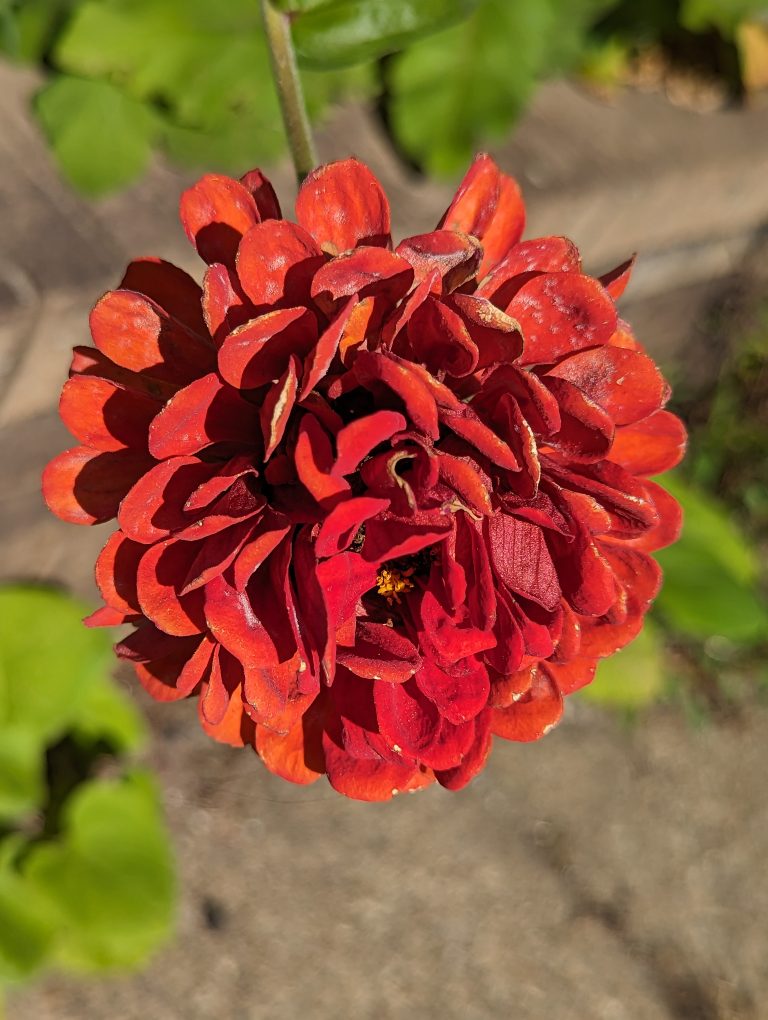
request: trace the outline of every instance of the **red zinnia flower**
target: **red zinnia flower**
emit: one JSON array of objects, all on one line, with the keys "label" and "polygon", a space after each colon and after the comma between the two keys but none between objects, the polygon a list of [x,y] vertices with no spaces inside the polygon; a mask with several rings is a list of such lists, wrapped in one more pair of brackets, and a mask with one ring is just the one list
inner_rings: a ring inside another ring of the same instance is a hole
[{"label": "red zinnia flower", "polygon": [[89,621],[95,625],[133,624],[136,630],[117,646],[148,691],[162,701],[197,695],[202,726],[219,741],[252,745],[271,771],[303,784],[326,772],[334,789],[353,797],[378,801],[437,782],[457,790],[482,769],[494,735],[523,742],[538,739],[559,720],[564,696],[591,682],[597,662],[635,638],[661,578],[650,552],[676,539],[681,513],[672,498],[646,477],[676,465],[686,442],[682,424],[663,408],[669,388],[613,306],[629,277],[631,262],[598,280],[583,273],[576,246],[560,236],[520,242],[525,214],[517,185],[485,155],[476,159],[436,231],[391,246],[389,204],[373,173],[354,159],[321,167],[301,187],[294,222],[283,219],[273,189],[257,170],[238,181],[210,174],[183,195],[180,212],[187,234],[208,266],[202,288],[181,270],[153,258],[132,262],[119,288],[100,299],[90,318],[95,348],[77,348],[61,402],[61,416],[80,444],[48,465],[43,484],[50,509],[72,523],[119,522],[95,566],[105,605]]}]

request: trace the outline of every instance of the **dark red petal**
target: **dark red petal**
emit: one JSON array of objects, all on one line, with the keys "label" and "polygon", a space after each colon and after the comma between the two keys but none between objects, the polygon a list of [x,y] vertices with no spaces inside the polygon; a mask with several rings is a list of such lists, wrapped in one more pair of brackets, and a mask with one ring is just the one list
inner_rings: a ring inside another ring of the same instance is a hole
[{"label": "dark red petal", "polygon": [[509,740],[526,742],[537,740],[551,730],[561,718],[563,709],[562,695],[552,678],[540,666],[532,669],[532,685],[526,694],[508,708],[494,708],[491,726],[494,734]]},{"label": "dark red petal", "polygon": [[363,385],[369,386],[373,383],[378,383],[390,390],[403,402],[407,416],[416,427],[435,440],[439,437],[439,428],[436,402],[429,388],[409,363],[384,354],[359,351],[354,363],[354,373]]},{"label": "dark red petal", "polygon": [[486,515],[492,513],[492,506],[488,488],[478,472],[468,459],[464,459],[440,452],[438,460],[438,464],[441,477],[471,509],[475,510],[479,514]]},{"label": "dark red petal", "polygon": [[233,386],[242,389],[258,388],[284,374],[292,354],[302,359],[311,350],[317,340],[317,318],[308,308],[296,307],[272,311],[251,320],[235,329],[223,342],[218,355],[219,369],[224,379]]},{"label": "dark red petal", "polygon": [[123,450],[105,453],[81,446],[62,452],[45,467],[42,480],[43,495],[48,506],[55,515],[70,523],[84,525],[103,523],[116,515],[122,499],[131,487],[154,463],[147,454],[129,450]]},{"label": "dark red petal", "polygon": [[254,738],[255,725],[246,712],[246,706],[243,701],[242,688],[239,687],[232,691],[224,714],[221,720],[215,724],[208,722],[203,713],[203,690],[198,703],[198,714],[201,727],[206,734],[218,742],[238,748],[254,743]]},{"label": "dark red petal", "polygon": [[413,271],[408,262],[386,249],[373,247],[360,247],[330,260],[315,273],[311,288],[311,294],[326,311],[333,307],[333,302],[353,296],[361,298],[369,296],[382,299],[389,305],[399,300],[409,289],[413,281]]},{"label": "dark red petal", "polygon": [[634,475],[648,475],[659,474],[676,466],[685,454],[687,437],[684,425],[676,415],[664,410],[658,411],[647,418],[617,430],[610,453],[610,459]]},{"label": "dark red petal", "polygon": [[326,374],[339,348],[340,343],[345,334],[356,306],[355,299],[350,299],[319,338],[317,342],[306,357],[301,382],[301,386],[298,399],[303,401]]},{"label": "dark red petal", "polygon": [[236,559],[234,570],[235,589],[239,592],[243,592],[250,578],[256,570],[277,547],[291,529],[290,523],[281,515],[269,510],[262,515],[254,529],[251,537]]},{"label": "dark red petal", "polygon": [[561,593],[556,568],[547,548],[542,529],[528,522],[500,512],[487,520],[486,524],[491,561],[497,574],[510,591],[517,592],[550,610],[558,606]]},{"label": "dark red petal", "polygon": [[180,594],[185,595],[209,582],[212,578],[224,572],[235,560],[245,543],[250,539],[255,527],[253,520],[248,519],[216,533],[198,543],[194,543],[198,550],[185,578]]},{"label": "dark red petal", "polygon": [[259,169],[253,169],[242,176],[239,181],[250,192],[253,197],[262,220],[271,219],[280,219],[282,215],[278,199],[271,183]]},{"label": "dark red petal", "polygon": [[508,444],[483,422],[469,405],[461,405],[461,410],[457,411],[441,408],[439,413],[440,419],[449,429],[473,446],[493,463],[509,471],[520,471],[520,465]]},{"label": "dark red petal", "polygon": [[179,383],[187,382],[210,370],[215,359],[213,347],[196,336],[169,315],[156,303],[143,295],[127,290],[110,291],[96,304],[90,315],[90,326],[95,346],[117,365],[135,372],[145,372],[158,379]]},{"label": "dark red petal", "polygon": [[379,181],[367,167],[356,159],[351,158],[324,165],[312,171],[301,186],[296,202],[296,216],[300,225],[312,235],[320,246],[326,247],[334,254],[351,249],[358,245],[387,246],[390,242],[390,215],[389,204]]},{"label": "dark red petal", "polygon": [[422,693],[436,705],[442,717],[457,725],[475,718],[483,709],[487,703],[490,691],[490,684],[487,671],[477,659],[470,658],[459,663],[448,673],[429,660],[424,661],[414,678],[416,684]]},{"label": "dark red petal", "polygon": [[261,219],[254,197],[243,184],[231,178],[217,174],[206,174],[194,185],[183,193],[180,203],[180,215],[186,234],[204,260],[209,263],[222,263],[233,267],[238,246],[243,235]]},{"label": "dark red petal", "polygon": [[177,393],[154,418],[149,431],[149,448],[155,458],[162,459],[196,453],[218,442],[234,441],[246,446],[257,442],[259,413],[257,406],[244,400],[237,390],[222,382],[217,373],[213,372],[196,380]]},{"label": "dark red petal", "polygon": [[523,285],[505,310],[520,323],[524,338],[524,349],[519,364],[551,363],[566,355],[587,347],[607,344],[616,327],[617,315],[613,303],[604,289],[595,279],[573,272],[547,273],[533,278]]},{"label": "dark red petal", "polygon": [[516,360],[523,349],[523,338],[519,330],[517,322],[490,302],[475,295],[456,293],[450,297],[451,303],[459,312],[469,327],[471,338],[477,346],[479,354],[478,366],[482,368],[498,363],[510,363]]},{"label": "dark red petal", "polygon": [[167,538],[171,533],[184,527],[193,518],[185,512],[185,502],[196,489],[216,473],[216,465],[204,463],[194,457],[178,457],[155,465],[149,470],[143,473],[123,499],[119,514],[120,526],[127,536],[139,543],[148,544]]},{"label": "dark red petal", "polygon": [[482,771],[487,761],[492,745],[491,720],[492,713],[489,709],[474,719],[475,734],[473,742],[459,766],[446,770],[435,770],[435,776],[440,785],[447,789],[455,791],[463,788]]},{"label": "dark red petal", "polygon": [[308,299],[312,277],[325,259],[310,235],[299,226],[284,220],[267,220],[251,228],[241,241],[237,257],[237,273],[246,295],[258,306],[278,304],[295,305]]},{"label": "dark red petal", "polygon": [[681,507],[675,499],[659,485],[647,479],[644,484],[647,492],[658,513],[659,523],[634,539],[624,539],[623,544],[629,547],[647,552],[653,552],[666,547],[677,541],[681,534],[683,523],[683,512]]},{"label": "dark red petal", "polygon": [[380,563],[385,560],[410,555],[443,540],[451,530],[450,514],[438,511],[415,512],[410,518],[400,518],[386,512],[369,521],[366,526],[366,533],[362,554],[369,563]]},{"label": "dark red petal", "polygon": [[315,540],[315,550],[318,557],[332,556],[347,548],[351,544],[363,523],[372,517],[389,508],[390,499],[365,496],[359,496],[340,502],[331,510],[323,522]]},{"label": "dark red petal", "polygon": [[162,406],[158,400],[95,376],[75,375],[65,383],[60,400],[59,409],[62,420],[74,437],[85,445],[105,452],[129,448],[140,450],[146,449],[149,424]]},{"label": "dark red petal", "polygon": [[457,377],[469,375],[478,367],[479,351],[461,317],[443,302],[429,296],[413,313],[408,322],[407,329],[410,346],[415,355],[415,360],[422,363],[432,373],[443,371]]},{"label": "dark red petal", "polygon": [[201,649],[201,644],[206,640],[199,635],[183,638],[169,636],[160,631],[152,624],[147,622],[115,647],[117,657],[131,660],[139,680],[152,697],[160,701],[174,701],[186,697],[205,673],[207,649]]},{"label": "dark red petal", "polygon": [[614,435],[614,424],[612,419],[602,407],[570,381],[547,374],[542,380],[558,402],[561,422],[559,431],[547,441],[574,460],[587,462],[601,460],[606,456],[611,447]]},{"label": "dark red petal", "polygon": [[383,624],[359,621],[357,625],[356,638],[353,647],[338,647],[337,652],[337,661],[357,676],[376,681],[403,683],[413,676],[421,664],[421,658],[415,645],[407,638],[393,628]]},{"label": "dark red petal", "polygon": [[556,377],[566,380],[579,389],[606,412],[617,426],[627,425],[643,419],[657,411],[668,396],[669,388],[653,361],[644,354],[609,346],[580,352],[563,360],[546,375],[545,379]]},{"label": "dark red petal", "polygon": [[132,541],[119,530],[111,535],[98,557],[95,566],[95,579],[106,605],[127,615],[139,613],[139,606],[136,585],[136,574],[139,561],[145,551],[145,546]]},{"label": "dark red petal", "polygon": [[615,578],[609,565],[584,527],[574,520],[575,536],[569,540],[555,532],[546,532],[546,541],[553,559],[557,566],[558,580],[564,596],[574,610],[585,615],[599,616],[607,612],[617,597]]},{"label": "dark red petal", "polygon": [[298,477],[315,499],[320,503],[350,491],[349,484],[341,477],[332,474],[333,458],[331,443],[327,433],[313,415],[307,414],[302,419],[294,453],[294,458]]},{"label": "dark red petal", "polygon": [[202,291],[198,283],[183,270],[159,258],[146,257],[133,260],[128,266],[120,285],[120,289],[131,290],[145,295],[150,298],[166,312],[194,333],[202,337],[208,335],[201,308]]}]

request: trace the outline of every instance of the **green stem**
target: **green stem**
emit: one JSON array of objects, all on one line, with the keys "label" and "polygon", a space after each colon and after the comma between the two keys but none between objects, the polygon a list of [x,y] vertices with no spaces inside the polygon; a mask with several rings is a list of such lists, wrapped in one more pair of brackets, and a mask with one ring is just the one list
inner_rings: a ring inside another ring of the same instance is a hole
[{"label": "green stem", "polygon": [[272,0],[261,0],[263,19],[270,53],[273,73],[290,150],[299,183],[318,165],[292,40],[289,16],[275,8]]}]

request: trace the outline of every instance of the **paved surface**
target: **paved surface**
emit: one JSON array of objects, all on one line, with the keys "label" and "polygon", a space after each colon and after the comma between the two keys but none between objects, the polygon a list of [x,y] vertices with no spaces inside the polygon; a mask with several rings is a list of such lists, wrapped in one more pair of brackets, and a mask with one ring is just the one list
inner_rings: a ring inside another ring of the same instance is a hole
[{"label": "paved surface", "polygon": [[[696,730],[663,709],[632,730],[584,705],[572,704],[564,723],[538,746],[498,745],[487,773],[457,796],[437,790],[374,807],[343,801],[322,784],[299,790],[268,776],[252,754],[212,745],[196,730],[190,706],[153,706],[144,699],[155,736],[150,758],[160,774],[183,877],[178,939],[141,975],[98,983],[51,977],[13,997],[11,1020],[284,1020],[346,1017],[550,1020],[762,1020],[767,1016],[768,810],[764,793],[768,720],[765,713]],[[531,233],[569,233],[585,250],[588,265],[602,271],[636,248],[645,251],[630,312],[655,353],[684,368],[692,314],[728,290],[768,213],[768,110],[701,117],[670,109],[652,96],[629,96],[610,108],[562,85],[543,92],[501,161],[519,172],[531,205]],[[58,181],[24,109],[32,78],[0,66],[0,421],[4,483],[0,492],[1,576],[51,578],[92,596],[91,568],[106,529],[73,529],[45,514],[39,494],[39,470],[67,439],[54,410],[72,344],[84,341],[86,312],[99,291],[115,283],[129,255],[154,253],[193,265],[174,217],[181,178],[160,166],[132,192],[93,206],[80,201]],[[342,152],[349,137],[380,174],[392,198],[399,233],[428,229],[447,202],[451,189],[410,181],[392,159],[375,128],[359,111],[345,110],[320,139],[325,155]],[[285,194],[291,185],[284,166],[273,175]]]}]

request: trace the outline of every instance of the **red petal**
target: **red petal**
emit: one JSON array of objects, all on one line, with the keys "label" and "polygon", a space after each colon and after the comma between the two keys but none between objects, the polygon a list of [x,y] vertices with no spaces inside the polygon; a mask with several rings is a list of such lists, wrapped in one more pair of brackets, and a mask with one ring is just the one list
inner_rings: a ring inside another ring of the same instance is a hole
[{"label": "red petal", "polygon": [[172,637],[163,633],[147,622],[115,647],[116,655],[132,661],[138,678],[150,695],[157,700],[167,702],[187,697],[201,676],[205,675],[206,650],[201,650],[201,635],[184,638]]},{"label": "red petal", "polygon": [[667,411],[658,411],[647,418],[617,430],[610,454],[610,459],[635,475],[648,475],[659,474],[676,466],[685,454],[687,437],[685,427],[678,417]]},{"label": "red petal", "polygon": [[48,464],[43,472],[42,485],[45,501],[53,513],[69,523],[84,525],[103,523],[116,515],[122,499],[137,479],[146,473],[153,463],[147,454],[129,450],[102,452],[80,446],[63,452]]},{"label": "red petal", "polygon": [[308,309],[302,307],[276,310],[253,319],[234,330],[223,342],[219,352],[219,367],[223,378],[233,386],[242,389],[256,388],[280,377],[285,371],[292,355],[302,358],[310,351],[317,341],[317,321],[315,315]]},{"label": "red petal", "polygon": [[461,411],[455,411],[444,408],[440,409],[440,420],[456,434],[468,442],[493,463],[509,471],[520,471],[520,465],[510,447],[490,428],[482,421],[469,405],[461,405]]},{"label": "red petal", "polygon": [[488,709],[474,720],[475,733],[473,742],[459,766],[446,770],[436,770],[435,775],[437,780],[444,788],[454,791],[464,788],[484,768],[491,749],[492,743],[491,722],[492,714]]},{"label": "red petal", "polygon": [[130,540],[119,530],[111,535],[98,557],[95,566],[95,576],[97,584],[107,606],[129,615],[140,612],[136,587],[136,574],[139,561],[145,550],[145,546]]},{"label": "red petal", "polygon": [[482,238],[484,256],[477,273],[477,278],[482,279],[505,255],[511,247],[519,242],[525,227],[526,213],[521,191],[517,182],[506,174],[501,174],[497,206],[490,224],[485,231]]},{"label": "red petal", "polygon": [[149,424],[161,407],[159,401],[106,380],[86,375],[75,375],[64,384],[59,407],[60,414],[68,430],[83,444],[105,452],[127,448],[146,449]]},{"label": "red petal", "polygon": [[396,247],[396,254],[407,260],[414,270],[414,279],[417,284],[427,282],[427,290],[449,293],[476,274],[482,255],[482,250],[477,240],[450,230],[437,230],[429,233],[406,238]]},{"label": "red petal", "polygon": [[282,439],[297,396],[299,360],[296,356],[291,355],[286,371],[280,379],[269,389],[260,409],[260,420],[265,449],[264,462],[268,460]]},{"label": "red petal", "polygon": [[142,544],[149,544],[168,537],[171,533],[184,527],[192,518],[185,510],[185,502],[190,495],[216,472],[216,465],[204,463],[193,457],[180,457],[156,464],[137,481],[123,499],[119,513],[120,526],[127,536]]},{"label": "red petal", "polygon": [[534,274],[558,272],[579,272],[581,268],[581,261],[578,249],[568,238],[557,236],[549,236],[529,240],[515,245],[482,284],[477,291],[478,295],[489,299],[501,307],[506,306],[524,283]]},{"label": "red petal", "polygon": [[272,219],[280,219],[282,215],[279,203],[273,187],[270,182],[259,169],[254,169],[241,176],[240,181],[252,195],[256,203],[261,220]]},{"label": "red petal", "polygon": [[186,234],[204,260],[209,263],[222,263],[233,267],[238,246],[243,235],[261,218],[253,196],[243,184],[231,178],[217,174],[207,174],[183,193],[180,203],[180,215]]},{"label": "red petal", "polygon": [[547,374],[542,380],[558,402],[561,421],[560,430],[547,441],[574,460],[587,462],[604,459],[611,447],[614,434],[614,423],[608,413],[597,403],[570,381]]},{"label": "red petal", "polygon": [[413,271],[408,262],[386,249],[373,247],[361,247],[333,258],[317,271],[312,282],[311,295],[325,307],[331,303],[346,297],[356,296],[362,298],[369,296],[378,297],[391,305],[405,295],[413,281]]},{"label": "red petal", "polygon": [[367,167],[355,159],[347,159],[319,167],[308,176],[300,188],[296,203],[296,218],[303,228],[313,235],[318,244],[331,250],[333,254],[349,250],[358,245],[388,246],[390,242],[390,215],[389,204],[379,181]]},{"label": "red petal", "polygon": [[309,353],[305,360],[300,391],[298,399],[302,402],[326,374],[339,348],[340,341],[344,335],[357,303],[352,298],[347,304],[320,336],[316,344]]},{"label": "red petal", "polygon": [[365,458],[379,445],[407,427],[406,419],[398,412],[382,410],[354,420],[342,428],[336,437],[337,458],[333,469],[335,474],[343,475],[353,473]]},{"label": "red petal", "polygon": [[298,477],[315,499],[320,503],[350,491],[349,485],[344,479],[331,474],[333,459],[331,443],[327,433],[313,415],[307,414],[302,419],[296,444],[294,456]]},{"label": "red petal", "polygon": [[563,356],[587,347],[607,344],[616,327],[617,315],[613,302],[599,283],[592,278],[573,272],[547,273],[533,278],[523,285],[505,310],[520,323],[524,338],[524,349],[519,364],[551,363]]},{"label": "red petal", "polygon": [[188,382],[211,369],[214,358],[213,346],[199,338],[166,313],[158,304],[143,295],[127,290],[110,291],[96,304],[90,315],[90,326],[95,346],[116,364],[135,372],[146,372],[158,379],[181,383]]},{"label": "red petal", "polygon": [[250,578],[256,570],[277,547],[285,536],[291,531],[291,526],[282,516],[271,511],[267,511],[260,519],[251,538],[239,554],[235,563],[234,572],[235,586],[238,592],[243,592]]},{"label": "red petal", "polygon": [[526,742],[537,740],[551,730],[561,718],[563,709],[562,696],[557,686],[549,675],[539,667],[532,669],[532,684],[528,692],[508,708],[493,708],[492,730],[494,734],[509,740]]},{"label": "red petal", "polygon": [[146,257],[134,260],[130,263],[120,284],[120,288],[144,294],[155,302],[167,313],[191,331],[204,338],[208,335],[201,308],[202,291],[197,282],[183,270],[159,258]]},{"label": "red petal", "polygon": [[554,532],[546,532],[546,539],[554,560],[557,564],[558,579],[564,597],[576,612],[591,616],[599,616],[607,612],[617,597],[615,578],[609,564],[602,555],[586,530],[574,520],[575,536],[569,540]]},{"label": "red petal", "polygon": [[301,227],[283,220],[267,220],[251,228],[241,241],[237,257],[237,272],[245,293],[257,306],[278,304],[295,305],[307,300],[313,275],[324,259],[311,237]]},{"label": "red petal", "polygon": [[196,552],[195,546],[170,539],[148,548],[137,567],[137,594],[142,611],[158,628],[168,634],[181,637],[194,635],[205,631],[205,619],[203,613],[203,591],[195,591],[188,595],[179,594]]},{"label": "red petal", "polygon": [[330,624],[336,630],[354,614],[356,605],[361,596],[376,585],[377,569],[376,564],[366,561],[356,552],[343,552],[317,565],[317,576],[324,593]]},{"label": "red petal", "polygon": [[429,388],[408,363],[383,354],[359,351],[355,360],[354,369],[355,374],[362,384],[379,383],[391,390],[403,402],[407,416],[416,427],[435,440],[439,437],[439,428],[436,401]]},{"label": "red petal", "polygon": [[683,512],[681,507],[675,499],[659,485],[647,479],[645,486],[650,498],[657,510],[659,518],[659,523],[637,538],[629,540],[623,540],[622,544],[629,547],[647,552],[653,552],[666,547],[677,541],[681,534],[683,523]]},{"label": "red petal", "polygon": [[669,389],[661,374],[652,360],[644,354],[609,346],[581,352],[563,360],[546,375],[545,379],[556,377],[564,379],[577,387],[609,415],[617,426],[628,425],[646,417],[657,411],[668,395]]},{"label": "red petal", "polygon": [[429,372],[436,373],[442,370],[453,376],[461,377],[471,374],[478,367],[479,351],[461,317],[443,302],[429,296],[413,313],[408,322],[407,333],[416,361],[423,363]]},{"label": "red petal", "polygon": [[303,785],[312,784],[326,771],[322,743],[322,715],[313,705],[286,734],[281,734],[264,726],[256,726],[255,748],[269,771],[291,782]]},{"label": "red petal", "polygon": [[605,288],[614,300],[617,300],[624,292],[629,282],[637,255],[632,255],[630,258],[609,272],[599,277],[600,282]]},{"label": "red petal", "polygon": [[202,696],[198,704],[198,710],[201,727],[206,734],[218,742],[239,748],[253,743],[255,726],[246,713],[241,688],[236,688],[231,694],[223,717],[216,725],[207,721],[202,710]]},{"label": "red petal", "polygon": [[523,338],[519,330],[517,322],[488,301],[475,295],[456,293],[450,297],[451,303],[459,312],[468,325],[471,337],[479,352],[479,367],[484,368],[496,363],[510,363],[516,360],[523,350]]},{"label": "red petal", "polygon": [[509,590],[519,593],[549,610],[558,606],[561,593],[556,570],[546,545],[542,528],[499,511],[495,516],[488,519],[486,524],[491,561],[497,574]]},{"label": "red petal", "polygon": [[398,766],[380,759],[357,759],[348,754],[325,732],[323,742],[328,780],[337,792],[354,799],[371,802],[386,801],[399,793],[410,792],[425,787],[435,780],[430,771]]},{"label": "red petal", "polygon": [[149,449],[157,459],[162,459],[192,454],[218,442],[234,441],[246,446],[256,442],[259,412],[256,406],[244,400],[237,390],[224,383],[215,372],[196,380],[181,390],[169,401],[152,422],[149,433]]},{"label": "red petal", "polygon": [[347,548],[351,544],[363,523],[389,507],[391,500],[365,496],[351,498],[340,503],[332,509],[321,525],[315,541],[315,552],[318,557],[332,556]]},{"label": "red petal", "polygon": [[235,560],[244,545],[250,538],[254,529],[254,523],[250,518],[216,533],[196,544],[198,551],[188,571],[180,594],[185,595],[209,582],[213,577],[223,573]]},{"label": "red petal", "polygon": [[357,676],[376,681],[403,683],[413,676],[421,664],[421,659],[415,646],[410,640],[387,625],[358,621],[354,648],[338,648],[337,653],[337,661]]},{"label": "red petal", "polygon": [[540,667],[549,673],[563,696],[568,695],[590,684],[594,678],[597,664],[595,660],[591,659],[578,658],[566,663],[559,663],[547,662]]},{"label": "red petal", "polygon": [[205,274],[203,285],[203,310],[207,326],[216,346],[220,347],[225,337],[232,331],[250,319],[253,314],[253,307],[242,293],[236,275],[224,265],[218,263],[209,267]]},{"label": "red petal", "polygon": [[490,684],[486,670],[477,659],[467,659],[455,666],[451,673],[446,672],[429,660],[424,661],[414,678],[416,684],[422,693],[435,704],[443,718],[454,724],[460,724],[475,718],[483,709],[487,703],[490,691]]}]

